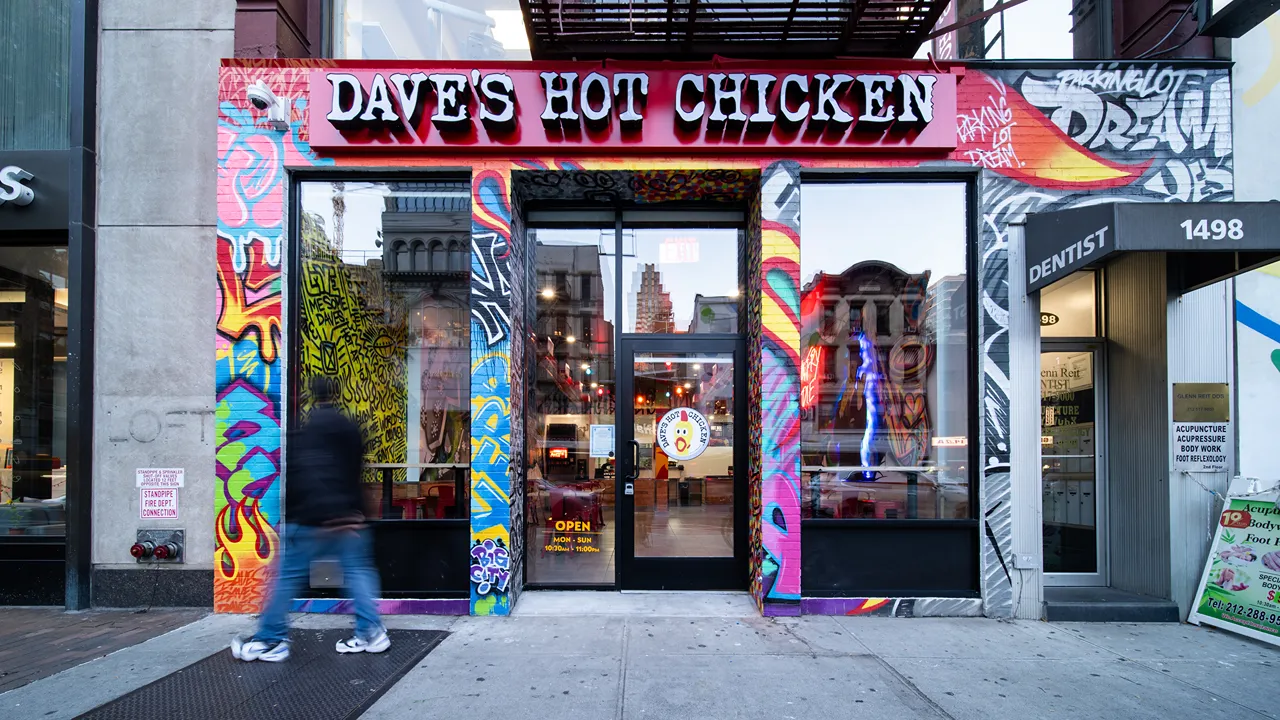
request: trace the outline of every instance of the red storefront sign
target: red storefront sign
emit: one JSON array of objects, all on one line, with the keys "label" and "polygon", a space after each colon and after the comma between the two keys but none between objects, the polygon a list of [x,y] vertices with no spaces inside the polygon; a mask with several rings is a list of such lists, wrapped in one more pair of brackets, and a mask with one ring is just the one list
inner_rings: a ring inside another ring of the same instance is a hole
[{"label": "red storefront sign", "polygon": [[635,153],[758,152],[775,154],[862,151],[948,152],[956,147],[956,74],[843,62],[784,68],[728,62],[717,65],[666,64],[645,66],[566,63],[508,65],[485,63],[424,66],[409,64],[359,64],[311,71],[309,141],[315,149],[371,150],[446,149],[476,152],[585,151],[626,151]]}]

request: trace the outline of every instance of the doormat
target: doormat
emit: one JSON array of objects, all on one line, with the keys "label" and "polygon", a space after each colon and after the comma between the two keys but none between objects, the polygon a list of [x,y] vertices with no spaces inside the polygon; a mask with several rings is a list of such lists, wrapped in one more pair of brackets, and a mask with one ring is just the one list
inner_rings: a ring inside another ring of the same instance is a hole
[{"label": "doormat", "polygon": [[334,649],[336,643],[351,634],[351,630],[291,631],[291,658],[281,663],[238,661],[225,649],[78,717],[88,720],[182,720],[271,718],[275,720],[340,720],[358,717],[447,636],[443,631],[389,630],[392,646],[382,654],[338,654]]}]

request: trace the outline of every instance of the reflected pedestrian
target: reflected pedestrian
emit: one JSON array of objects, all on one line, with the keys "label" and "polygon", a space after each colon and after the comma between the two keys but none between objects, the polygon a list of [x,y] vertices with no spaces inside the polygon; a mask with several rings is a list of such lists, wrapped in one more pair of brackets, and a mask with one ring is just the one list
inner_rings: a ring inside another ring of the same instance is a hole
[{"label": "reflected pedestrian", "polygon": [[293,599],[302,591],[308,581],[311,562],[316,557],[336,555],[341,563],[347,589],[353,600],[356,617],[354,637],[336,643],[337,653],[379,653],[389,649],[390,641],[377,612],[375,599],[379,593],[379,577],[372,563],[371,539],[363,511],[362,481],[364,445],[359,427],[336,408],[337,385],[333,380],[316,376],[309,387],[315,404],[306,423],[291,436],[289,478],[286,500],[285,551],[256,633],[248,638],[236,637],[231,644],[232,655],[240,660],[278,662],[289,658],[288,613]]}]

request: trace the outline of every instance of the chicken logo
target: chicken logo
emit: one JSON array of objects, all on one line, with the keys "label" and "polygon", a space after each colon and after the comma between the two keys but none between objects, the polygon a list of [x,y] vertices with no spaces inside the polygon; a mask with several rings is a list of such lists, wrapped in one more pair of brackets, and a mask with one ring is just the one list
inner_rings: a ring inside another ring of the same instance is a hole
[{"label": "chicken logo", "polygon": [[677,453],[682,454],[686,453],[691,445],[691,438],[693,431],[693,424],[689,421],[687,411],[680,410],[679,421],[674,424],[672,432],[675,438],[674,445]]},{"label": "chicken logo", "polygon": [[659,446],[668,457],[677,461],[689,460],[697,457],[705,451],[710,438],[710,429],[708,421],[701,413],[689,408],[675,408],[664,415],[658,423],[657,432]]}]

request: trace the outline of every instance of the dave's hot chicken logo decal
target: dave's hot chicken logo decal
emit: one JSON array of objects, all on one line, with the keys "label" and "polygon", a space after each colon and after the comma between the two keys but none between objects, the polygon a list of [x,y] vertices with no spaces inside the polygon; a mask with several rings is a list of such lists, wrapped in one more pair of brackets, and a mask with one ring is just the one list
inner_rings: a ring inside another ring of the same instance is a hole
[{"label": "dave's hot chicken logo decal", "polygon": [[664,415],[657,425],[656,432],[658,445],[669,458],[679,461],[691,460],[702,454],[708,446],[710,432],[709,423],[701,413],[689,408],[675,408]]}]

